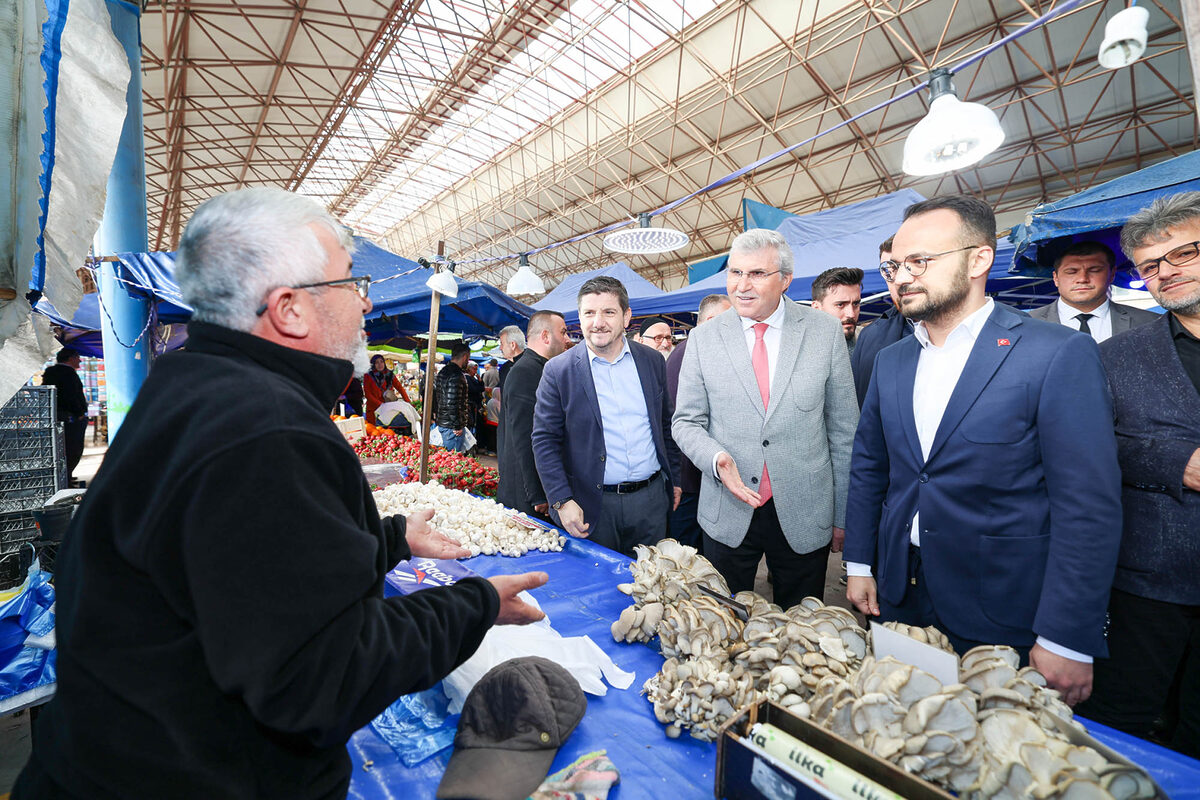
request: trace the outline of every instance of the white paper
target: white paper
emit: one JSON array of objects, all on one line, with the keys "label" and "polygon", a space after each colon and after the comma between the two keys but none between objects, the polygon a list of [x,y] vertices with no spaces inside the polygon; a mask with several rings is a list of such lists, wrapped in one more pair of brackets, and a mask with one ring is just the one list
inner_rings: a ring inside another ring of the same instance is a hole
[{"label": "white paper", "polygon": [[919,668],[931,674],[946,686],[959,683],[957,656],[892,630],[872,620],[871,627],[874,655],[876,659],[891,656],[902,662]]}]

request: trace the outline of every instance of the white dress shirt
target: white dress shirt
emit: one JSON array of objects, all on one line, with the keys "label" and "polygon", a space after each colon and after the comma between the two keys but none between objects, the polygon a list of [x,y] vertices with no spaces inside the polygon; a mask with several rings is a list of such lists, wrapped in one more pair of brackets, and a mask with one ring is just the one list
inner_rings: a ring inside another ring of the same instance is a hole
[{"label": "white dress shirt", "polygon": [[[928,459],[937,431],[949,401],[982,328],[994,309],[994,301],[988,298],[983,306],[963,320],[947,337],[942,346],[933,345],[924,322],[918,322],[914,328],[914,335],[921,347],[913,387],[913,411],[923,459]],[[1091,662],[1091,657],[1047,641],[1039,636],[1036,642],[1051,652],[1073,660]],[[847,575],[858,577],[872,577],[871,565],[847,561]],[[919,507],[911,522],[910,541],[915,546],[920,546]]]},{"label": "white dress shirt", "polygon": [[1097,343],[1103,342],[1112,336],[1111,303],[1106,299],[1101,305],[1089,312],[1081,312],[1065,303],[1060,297],[1056,302],[1058,318],[1061,324],[1076,330],[1081,330],[1081,322],[1075,317],[1081,313],[1090,313],[1092,317],[1088,322],[1090,334]]},{"label": "white dress shirt", "polygon": [[[782,335],[782,326],[785,316],[784,298],[781,297],[776,310],[762,322],[768,326],[764,333],[763,338],[767,354],[769,387],[773,387],[773,383]],[[754,346],[757,338],[754,327],[759,321],[746,317],[740,317],[748,352],[752,360]],[[717,461],[723,450],[714,455],[712,466],[712,474],[719,479],[719,474],[717,468]]]}]

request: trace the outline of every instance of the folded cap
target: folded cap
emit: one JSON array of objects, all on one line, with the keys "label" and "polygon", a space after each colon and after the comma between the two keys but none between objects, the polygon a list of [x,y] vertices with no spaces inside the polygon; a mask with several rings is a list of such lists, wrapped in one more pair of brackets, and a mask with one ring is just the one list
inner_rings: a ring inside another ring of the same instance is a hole
[{"label": "folded cap", "polygon": [[557,751],[581,720],[586,709],[586,699],[576,679],[561,666],[545,658],[532,656],[508,660],[492,668],[477,683],[465,700],[455,740],[455,749],[435,796],[441,800],[468,798],[475,800],[524,800],[537,789],[548,773]]}]

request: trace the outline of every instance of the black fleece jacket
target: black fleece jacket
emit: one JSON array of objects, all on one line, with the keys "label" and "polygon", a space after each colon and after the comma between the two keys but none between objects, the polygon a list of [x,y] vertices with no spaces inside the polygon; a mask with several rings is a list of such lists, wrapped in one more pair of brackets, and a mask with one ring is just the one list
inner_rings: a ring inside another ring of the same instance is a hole
[{"label": "black fleece jacket", "polygon": [[345,746],[349,736],[402,694],[429,687],[471,655],[498,614],[499,597],[487,581],[474,579],[404,597],[383,598],[383,576],[407,551],[403,518],[379,518],[357,458],[326,415],[353,372],[349,362],[303,353],[217,326],[193,322],[186,351],[165,356],[154,365],[65,538],[57,573],[58,692],[37,721],[34,750],[13,797],[152,798],[338,798],[346,796],[351,766]]}]

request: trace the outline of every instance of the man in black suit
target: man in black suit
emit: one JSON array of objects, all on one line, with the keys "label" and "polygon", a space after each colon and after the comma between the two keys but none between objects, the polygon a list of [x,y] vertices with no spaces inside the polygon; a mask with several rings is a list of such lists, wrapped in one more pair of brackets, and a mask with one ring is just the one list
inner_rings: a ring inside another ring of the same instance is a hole
[{"label": "man in black suit", "polygon": [[[1200,757],[1200,386],[1200,191],[1162,198],[1128,220],[1121,233],[1121,245],[1157,302],[1168,311],[1152,323],[1113,337],[1100,348],[1114,403],[1119,462],[1122,474],[1123,537],[1109,605],[1108,658],[1096,660],[1093,697],[1078,713],[1137,736],[1147,737],[1159,715],[1175,726],[1165,736],[1168,745],[1192,757]],[[1178,702],[1168,701],[1173,681],[1178,681]]]},{"label": "man in black suit", "polygon": [[535,313],[528,322],[528,344],[523,356],[514,363],[502,391],[498,437],[499,484],[497,498],[503,505],[530,514],[547,517],[546,496],[536,470],[532,446],[532,432],[537,390],[546,362],[567,349],[567,327],[562,313],[544,310]]},{"label": "man in black suit", "polygon": [[1072,244],[1054,262],[1053,279],[1060,295],[1057,301],[1029,312],[1034,318],[1064,325],[1089,334],[1099,343],[1139,325],[1155,321],[1159,314],[1109,300],[1109,293],[1115,274],[1115,257],[1110,248],[1099,242],[1086,241]]},{"label": "man in black suit", "polygon": [[[893,305],[877,320],[865,326],[858,335],[858,341],[851,354],[851,366],[854,379],[858,403],[861,408],[869,385],[875,359],[880,350],[900,340],[912,332],[912,324],[899,312],[897,289],[895,284],[889,283],[888,288]],[[879,246],[879,257],[881,263],[891,258],[892,236]]]},{"label": "man in black suit", "polygon": [[73,486],[75,482],[71,476],[81,459],[84,449],[84,442],[88,421],[88,405],[82,383],[77,373],[80,366],[80,353],[72,347],[63,347],[57,355],[55,365],[44,370],[42,384],[57,386],[57,415],[64,428],[68,478]]}]

